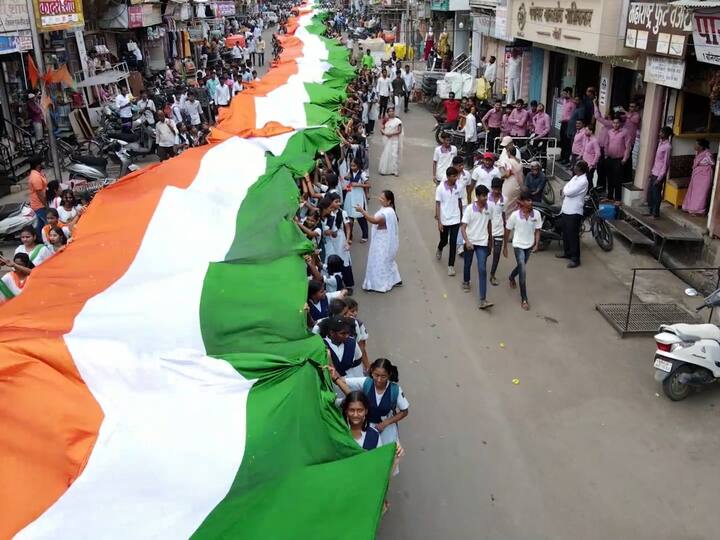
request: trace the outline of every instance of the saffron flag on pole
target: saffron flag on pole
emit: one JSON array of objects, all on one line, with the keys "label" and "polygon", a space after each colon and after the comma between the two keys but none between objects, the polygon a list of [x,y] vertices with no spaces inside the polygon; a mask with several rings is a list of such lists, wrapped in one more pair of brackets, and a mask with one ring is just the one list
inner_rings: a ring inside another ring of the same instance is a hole
[{"label": "saffron flag on pole", "polygon": [[[0,538],[39,539],[73,538],[146,539],[165,538],[374,539],[394,453],[393,446],[363,453],[351,439],[334,402],[323,342],[307,331],[304,307],[308,286],[302,257],[312,246],[292,222],[299,197],[294,178],[312,168],[316,152],[330,149],[339,142],[334,130],[340,93],[313,96],[319,88],[310,86],[298,101],[286,102],[287,94],[276,93],[276,110],[293,106],[292,117],[323,121],[312,127],[281,126],[277,133],[258,136],[227,119],[219,124],[217,142],[134,173],[99,193],[76,228],[72,245],[33,271],[22,294],[0,307]],[[333,81],[329,88],[342,91],[352,68],[339,57],[303,48],[303,62],[337,62],[336,75],[325,69],[321,81],[301,81],[309,85]],[[290,27],[321,32],[314,11],[292,21]],[[295,83],[277,78],[278,86]]]}]

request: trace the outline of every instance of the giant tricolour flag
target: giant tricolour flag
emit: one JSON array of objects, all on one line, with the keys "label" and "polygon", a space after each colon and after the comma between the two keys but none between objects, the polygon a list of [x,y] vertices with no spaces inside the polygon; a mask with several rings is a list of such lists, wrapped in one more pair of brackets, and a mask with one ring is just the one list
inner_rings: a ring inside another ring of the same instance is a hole
[{"label": "giant tricolour flag", "polygon": [[[292,222],[298,199],[294,177],[310,169],[316,152],[336,145],[337,104],[353,70],[334,43],[318,36],[322,29],[312,11],[292,20],[286,57],[251,91],[255,109],[252,124],[238,112],[238,97],[214,134],[217,142],[129,176],[99,194],[79,223],[72,245],[34,271],[23,294],[0,308],[0,538],[95,539],[225,538],[242,539],[372,539],[378,522],[393,454],[392,446],[363,454],[351,440],[334,404],[334,395],[323,367],[327,361],[322,341],[307,332],[304,308],[307,285],[302,254],[312,248]],[[256,111],[275,109],[279,117],[260,123]]]}]

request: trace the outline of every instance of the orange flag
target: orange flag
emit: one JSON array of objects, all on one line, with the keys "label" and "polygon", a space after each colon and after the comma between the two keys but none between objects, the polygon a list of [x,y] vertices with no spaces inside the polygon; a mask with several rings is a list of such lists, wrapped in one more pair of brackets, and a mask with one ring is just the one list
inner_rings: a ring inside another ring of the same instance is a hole
[{"label": "orange flag", "polygon": [[40,77],[39,72],[32,57],[32,55],[28,55],[27,59],[28,69],[28,75],[32,88],[36,88]]},{"label": "orange flag", "polygon": [[45,78],[46,83],[63,83],[65,86],[75,88],[75,82],[70,74],[68,70],[67,65],[62,65],[59,69],[55,70],[50,70],[47,74]]}]

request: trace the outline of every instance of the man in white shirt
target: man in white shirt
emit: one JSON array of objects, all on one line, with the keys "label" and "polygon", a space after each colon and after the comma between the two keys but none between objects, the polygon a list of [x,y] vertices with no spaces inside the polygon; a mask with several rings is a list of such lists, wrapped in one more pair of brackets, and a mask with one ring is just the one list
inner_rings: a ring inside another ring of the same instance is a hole
[{"label": "man in white shirt", "polygon": [[580,231],[582,224],[585,198],[589,185],[587,175],[589,168],[585,161],[579,160],[575,166],[575,175],[565,185],[560,192],[563,199],[561,210],[563,245],[564,252],[556,257],[569,259],[568,268],[577,268],[580,264]]},{"label": "man in white shirt", "polygon": [[457,249],[457,240],[462,214],[462,193],[457,185],[458,171],[454,167],[450,167],[446,169],[446,180],[437,186],[435,200],[435,218],[437,222],[440,238],[436,253],[436,259],[440,260],[442,256],[442,251],[449,242],[448,276],[456,276],[454,265]]},{"label": "man in white shirt", "polygon": [[115,105],[122,122],[124,129],[129,129],[131,126],[133,112],[132,114],[131,102],[128,96],[126,88],[120,87],[118,89],[118,93],[115,98]]},{"label": "man in white shirt", "polygon": [[183,109],[186,114],[190,117],[190,124],[193,126],[199,126],[202,121],[202,108],[199,102],[195,98],[194,92],[188,92],[188,97],[184,105]]},{"label": "man in white shirt", "polygon": [[508,83],[507,104],[514,103],[520,98],[520,82],[521,76],[522,58],[519,51],[517,49],[513,49],[510,57],[507,62],[508,77],[509,85]]},{"label": "man in white shirt", "polygon": [[225,107],[229,105],[230,101],[230,89],[227,83],[226,77],[223,74],[220,78],[220,84],[217,86],[214,98],[216,103],[220,107]]},{"label": "man in white shirt", "polygon": [[242,59],[243,54],[241,49],[239,46],[238,42],[236,42],[232,50],[232,55],[233,59],[238,60]]},{"label": "man in white shirt", "polygon": [[387,70],[383,68],[380,76],[377,81],[376,90],[379,96],[379,117],[383,118],[387,109],[388,101],[391,91],[391,79],[387,75]]},{"label": "man in white shirt", "polygon": [[409,110],[409,100],[412,93],[416,84],[416,81],[413,73],[410,69],[410,65],[406,64],[403,71],[402,76],[405,83],[406,91],[404,98],[404,111],[406,114]]},{"label": "man in white shirt", "polygon": [[149,99],[145,90],[142,90],[140,94],[140,99],[137,103],[139,109],[139,113],[143,116],[144,120],[148,125],[153,126],[155,125],[155,119],[156,107],[153,101]]},{"label": "man in white shirt", "polygon": [[492,179],[496,177],[500,177],[499,169],[494,165],[495,157],[492,152],[485,152],[482,156],[481,162],[474,169],[472,173],[472,180],[475,186],[479,185],[483,185],[489,189],[491,189]]},{"label": "man in white shirt", "polygon": [[457,156],[457,149],[454,145],[450,145],[450,136],[446,133],[441,134],[441,140],[442,144],[436,147],[434,151],[432,168],[433,182],[439,184],[445,180],[445,170],[452,165],[452,161],[455,156]]},{"label": "man in white shirt", "polygon": [[156,127],[157,154],[160,160],[163,161],[174,156],[174,149],[176,138],[178,132],[174,121],[170,119],[166,119],[164,114],[161,110],[158,114],[158,121]]},{"label": "man in white shirt", "polygon": [[538,210],[534,209],[531,196],[526,192],[522,192],[518,198],[518,208],[507,218],[504,238],[503,255],[507,258],[509,234],[513,231],[512,245],[517,264],[509,276],[509,286],[514,289],[518,286],[516,277],[519,281],[522,309],[526,311],[530,308],[528,300],[526,283],[527,263],[531,253],[537,251],[542,225],[542,218]]},{"label": "man in white shirt", "polygon": [[465,117],[465,122],[463,130],[465,137],[466,151],[471,151],[470,146],[477,142],[477,121],[474,115],[467,109]]},{"label": "man in white shirt", "polygon": [[491,56],[488,62],[485,67],[483,76],[488,83],[492,94],[493,88],[496,80],[497,74],[497,65],[495,56]]},{"label": "man in white shirt", "polygon": [[465,247],[464,254],[463,291],[470,292],[470,274],[473,258],[477,258],[478,264],[479,301],[478,305],[479,309],[486,309],[494,305],[486,300],[487,292],[487,259],[493,249],[492,234],[492,215],[487,205],[487,200],[489,191],[484,185],[480,185],[475,188],[476,201],[466,207],[462,217],[461,231]]}]

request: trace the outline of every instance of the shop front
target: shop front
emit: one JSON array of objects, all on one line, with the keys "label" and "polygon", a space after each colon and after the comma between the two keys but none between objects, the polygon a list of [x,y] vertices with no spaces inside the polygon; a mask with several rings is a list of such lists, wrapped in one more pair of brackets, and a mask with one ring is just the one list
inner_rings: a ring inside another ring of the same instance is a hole
[{"label": "shop front", "polygon": [[2,22],[0,34],[0,137],[8,133],[8,126],[6,120],[18,125],[23,123],[26,115],[24,106],[28,85],[25,69],[25,61],[27,54],[32,48],[32,40],[30,36],[30,21],[25,0],[3,0],[0,4],[0,18]]},{"label": "shop front", "polygon": [[[505,55],[506,47],[511,41],[508,12],[508,4],[510,0],[471,0],[470,5],[472,9],[473,26],[472,43],[471,49],[473,66],[480,66],[482,57],[487,61],[493,56],[497,59],[496,77],[498,81],[503,81],[505,72],[503,59]],[[497,85],[496,89],[501,90],[501,85]]]},{"label": "shop front", "polygon": [[511,34],[517,43],[527,45],[519,50],[522,61],[521,78],[521,95],[550,105],[548,112],[554,117],[555,123],[559,125],[559,98],[564,87],[571,87],[578,96],[584,94],[587,88],[604,89],[601,109],[605,112],[611,105],[615,77],[622,80],[616,84],[622,87],[632,75],[619,69],[632,70],[637,68],[637,55],[623,46],[623,18],[622,3],[614,0],[544,0],[522,1],[515,0],[512,7]]}]

